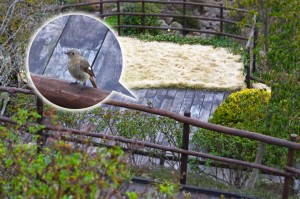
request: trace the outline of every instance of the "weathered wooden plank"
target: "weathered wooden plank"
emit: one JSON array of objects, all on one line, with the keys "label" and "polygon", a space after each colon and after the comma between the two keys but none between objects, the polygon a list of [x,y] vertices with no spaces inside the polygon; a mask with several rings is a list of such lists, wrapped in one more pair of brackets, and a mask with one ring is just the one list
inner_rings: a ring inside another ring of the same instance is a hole
[{"label": "weathered wooden plank", "polygon": [[199,119],[203,121],[208,121],[208,120],[210,116],[212,104],[214,93],[212,92],[206,92],[205,94],[205,98],[204,98],[200,113]]},{"label": "weathered wooden plank", "polygon": [[210,116],[211,117],[217,107],[222,103],[224,96],[224,92],[215,92],[214,95],[212,105]]},{"label": "weathered wooden plank", "polygon": [[146,94],[145,97],[146,98],[150,98],[150,99],[154,98],[155,94],[156,96],[157,90],[158,89],[149,89]]},{"label": "weathered wooden plank", "polygon": [[190,111],[191,108],[194,100],[196,91],[194,90],[187,90],[187,91],[184,98],[181,108],[179,113],[182,114],[186,111]]},{"label": "weathered wooden plank", "polygon": [[122,92],[122,90],[118,89],[119,84],[120,85],[119,81],[122,71],[123,64],[121,48],[116,38],[110,30],[107,34],[100,51],[95,61],[94,67],[97,67],[98,69],[95,75],[96,75],[96,79],[97,85],[98,83],[101,88],[105,88],[107,90],[114,90],[120,92]]},{"label": "weathered wooden plank", "polygon": [[94,18],[89,17],[84,15],[77,14],[75,15],[70,15],[70,16],[61,37],[60,42],[61,46],[68,48],[85,49],[90,49],[94,50],[99,51],[104,40],[109,29],[102,23]]},{"label": "weathered wooden plank", "polygon": [[141,102],[142,102],[145,97],[146,93],[147,93],[147,89],[139,89],[137,90],[132,90],[133,93],[135,93],[140,103]]},{"label": "weathered wooden plank", "polygon": [[170,98],[165,98],[162,103],[161,105],[161,109],[169,110],[172,104],[174,99]]},{"label": "weathered wooden plank", "polygon": [[157,93],[156,94],[153,99],[152,104],[153,102],[153,107],[158,108],[160,108],[166,94],[167,94],[167,90],[165,89],[158,89]]},{"label": "weathered wooden plank", "polygon": [[177,91],[176,89],[169,89],[167,95],[169,97],[174,98]]},{"label": "weathered wooden plank", "polygon": [[29,53],[28,62],[30,72],[37,74],[43,74],[44,71],[54,50],[54,49],[58,42],[64,28],[68,20],[69,16],[64,16],[56,19],[45,25],[39,32],[35,37],[31,45]]},{"label": "weathered wooden plank", "polygon": [[191,112],[191,117],[199,119],[200,115],[200,113],[203,101],[205,96],[205,92],[203,91],[196,91],[193,103],[190,110]]},{"label": "weathered wooden plank", "polygon": [[175,95],[175,96],[172,106],[170,107],[170,111],[179,113],[184,97],[186,93],[186,90],[178,90]]}]

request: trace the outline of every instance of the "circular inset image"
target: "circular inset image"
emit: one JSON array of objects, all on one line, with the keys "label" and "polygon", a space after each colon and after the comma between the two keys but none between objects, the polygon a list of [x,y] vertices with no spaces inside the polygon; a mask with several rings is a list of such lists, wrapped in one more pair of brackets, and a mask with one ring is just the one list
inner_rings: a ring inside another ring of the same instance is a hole
[{"label": "circular inset image", "polygon": [[118,91],[130,96],[132,94],[119,83],[119,79],[122,72],[122,66],[123,62],[121,49],[117,39],[110,29],[98,19],[88,15],[76,14],[61,15],[48,21],[34,36],[30,45],[27,57],[29,75],[37,91],[44,98],[51,103],[63,108],[72,109],[79,109],[88,108],[100,103],[113,91]]}]

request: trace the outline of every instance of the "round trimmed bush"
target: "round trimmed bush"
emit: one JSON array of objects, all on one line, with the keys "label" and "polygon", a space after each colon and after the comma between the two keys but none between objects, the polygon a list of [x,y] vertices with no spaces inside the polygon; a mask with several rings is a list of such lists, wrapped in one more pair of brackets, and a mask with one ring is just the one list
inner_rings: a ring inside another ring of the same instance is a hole
[{"label": "round trimmed bush", "polygon": [[271,93],[267,91],[259,89],[246,89],[241,91],[233,93],[216,109],[212,117],[209,122],[226,126],[238,128],[239,126],[243,127],[247,126],[247,130],[257,131],[260,128],[257,128],[251,124],[250,126],[246,124],[250,121],[261,121],[265,117],[263,109],[265,109],[267,105],[270,98]]},{"label": "round trimmed bush", "polygon": [[[212,123],[239,129],[260,133],[264,134],[264,129],[267,128],[265,123],[266,111],[271,94],[271,93],[265,90],[253,89],[247,89],[233,93],[217,108],[209,122]],[[251,162],[255,161],[256,154],[258,145],[258,141],[254,141],[236,136],[232,136],[221,133],[201,129],[194,133],[192,141],[194,150],[204,150],[208,152],[219,156],[237,159]],[[270,165],[280,165],[287,160],[283,154],[286,152],[284,148],[280,148],[275,146],[267,145],[265,150],[263,162]]]}]

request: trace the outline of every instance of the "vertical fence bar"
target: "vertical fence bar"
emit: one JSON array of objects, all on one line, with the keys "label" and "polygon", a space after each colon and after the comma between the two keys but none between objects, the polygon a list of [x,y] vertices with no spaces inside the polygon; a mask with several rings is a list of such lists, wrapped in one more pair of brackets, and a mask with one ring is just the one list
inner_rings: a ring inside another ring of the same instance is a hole
[{"label": "vertical fence bar", "polygon": [[100,6],[100,18],[103,19],[102,14],[103,16],[103,4],[102,0],[99,0],[100,4],[99,2]]},{"label": "vertical fence bar", "polygon": [[[188,161],[188,155],[184,154],[181,154],[181,162],[180,179],[180,183],[182,184],[186,184],[187,171]],[[190,127],[189,125],[184,123],[183,129],[182,146],[181,148],[185,150],[188,150],[189,146],[189,141]],[[184,114],[185,117],[190,117],[191,115],[192,114],[188,111],[185,111]]]},{"label": "vertical fence bar", "polygon": [[[290,192],[292,191],[293,179],[292,177],[285,177],[284,184],[282,199],[288,199]],[[289,149],[288,151],[287,166],[289,167],[293,167],[294,159],[295,149]],[[297,136],[297,134],[291,134],[290,137],[290,141],[295,142],[296,142]],[[287,169],[286,172],[288,172]]]},{"label": "vertical fence bar", "polygon": [[[253,47],[253,51],[257,50],[256,49],[258,38],[258,31],[256,27],[254,30],[254,36]],[[253,70],[252,68],[253,72],[256,72],[256,52],[253,52]]]},{"label": "vertical fence bar", "polygon": [[[43,102],[42,97],[41,99],[38,95],[36,99],[36,103],[37,111],[38,113],[41,117],[37,119],[37,123],[40,124],[42,124],[43,120]],[[41,152],[43,147],[45,144],[46,139],[43,135],[43,130],[39,130],[37,133],[39,137],[37,139],[37,152],[39,153]]]},{"label": "vertical fence bar", "polygon": [[120,13],[121,15],[120,10],[120,1],[118,0],[116,0],[117,2],[116,1],[117,5],[117,16],[118,30],[118,35],[121,36],[120,25]]},{"label": "vertical fence bar", "polygon": [[[165,162],[165,158],[161,158],[163,157],[159,158],[159,164],[162,166],[164,166]],[[163,142],[160,144],[164,145],[168,145],[169,143],[163,139]],[[163,152],[160,154],[165,155],[167,154],[166,151],[161,151]]]},{"label": "vertical fence bar", "polygon": [[145,4],[144,0],[142,0],[142,17],[141,15],[142,19],[142,22],[143,28],[142,29],[144,35],[145,33],[145,24],[146,26],[145,19]]},{"label": "vertical fence bar", "polygon": [[[187,21],[185,15],[186,17],[186,0],[183,0],[183,29],[187,28],[185,27],[187,27]],[[186,31],[184,30],[182,32],[184,36],[185,34],[186,36]]]},{"label": "vertical fence bar", "polygon": [[222,21],[224,17],[223,14],[223,4],[220,4],[221,8],[220,6],[220,32],[223,33],[223,21]]},{"label": "vertical fence bar", "polygon": [[[250,88],[251,87],[250,82],[250,72],[251,74],[250,62],[251,62],[249,58],[249,63],[245,63],[247,64],[246,67],[246,71],[247,69],[246,73],[247,71],[246,76],[246,80],[247,88]],[[250,49],[249,47],[247,51],[249,55],[250,56],[251,56],[250,53]]]}]

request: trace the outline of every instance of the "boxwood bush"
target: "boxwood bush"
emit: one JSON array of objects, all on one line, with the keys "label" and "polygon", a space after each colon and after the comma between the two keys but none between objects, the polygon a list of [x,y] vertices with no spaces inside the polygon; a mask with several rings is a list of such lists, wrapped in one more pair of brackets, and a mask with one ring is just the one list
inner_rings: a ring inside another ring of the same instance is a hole
[{"label": "boxwood bush", "polygon": [[[209,122],[212,123],[230,127],[260,133],[264,133],[265,126],[266,112],[271,93],[265,90],[253,89],[246,89],[241,91],[233,93],[217,108]],[[204,150],[215,155],[237,159],[252,162],[254,162],[258,146],[258,142],[236,136],[231,136],[216,132],[200,129],[194,135],[192,141],[194,150]],[[286,162],[286,157],[284,154],[286,149],[270,145],[267,145],[263,161],[264,164],[280,166]]]}]

